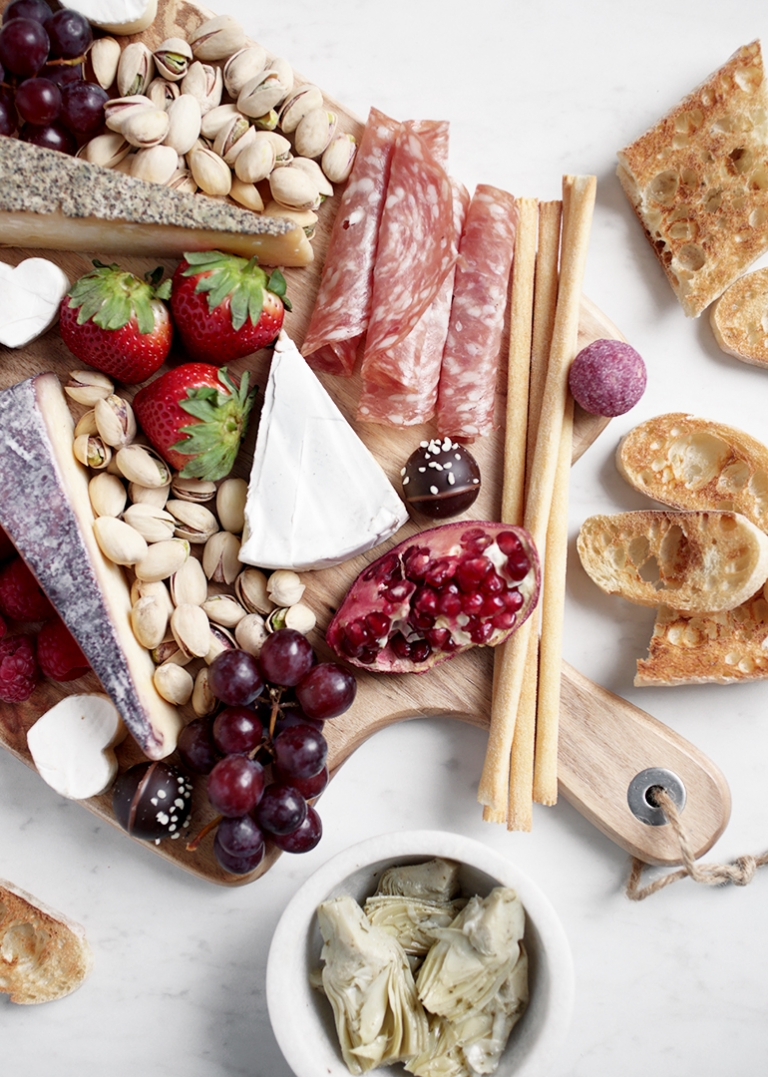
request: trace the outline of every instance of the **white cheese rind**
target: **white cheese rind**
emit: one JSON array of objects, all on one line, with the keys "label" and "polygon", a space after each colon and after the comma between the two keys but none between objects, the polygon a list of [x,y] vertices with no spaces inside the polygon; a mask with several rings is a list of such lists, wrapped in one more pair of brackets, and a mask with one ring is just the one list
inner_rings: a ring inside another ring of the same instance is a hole
[{"label": "white cheese rind", "polygon": [[120,35],[128,35],[142,32],[153,22],[157,14],[157,0],[67,0],[62,5],[78,12],[92,24],[108,32]]},{"label": "white cheese rind", "polygon": [[178,711],[160,697],[151,681],[155,666],[148,651],[140,646],[130,627],[130,592],[121,568],[104,559],[95,540],[86,472],[73,455],[73,422],[59,381],[54,373],[43,373],[0,392],[0,522],[67,625],[140,748],[152,759],[161,759],[174,750],[182,722]]},{"label": "white cheese rind", "polygon": [[16,267],[0,261],[0,343],[12,348],[17,348],[25,345],[46,331],[58,318],[60,302],[69,288],[69,280],[61,268],[48,259],[35,257],[22,260]]},{"label": "white cheese rind", "polygon": [[408,513],[382,469],[340,411],[289,337],[282,332],[274,350],[258,431],[246,505],[240,560],[266,569],[291,568],[299,571],[329,567],[369,550],[392,536],[408,519]]},{"label": "white cheese rind", "polygon": [[38,773],[52,788],[68,799],[82,800],[104,793],[117,776],[118,765],[114,747],[124,739],[127,731],[113,703],[102,693],[67,695],[37,720],[27,732],[27,743]]}]

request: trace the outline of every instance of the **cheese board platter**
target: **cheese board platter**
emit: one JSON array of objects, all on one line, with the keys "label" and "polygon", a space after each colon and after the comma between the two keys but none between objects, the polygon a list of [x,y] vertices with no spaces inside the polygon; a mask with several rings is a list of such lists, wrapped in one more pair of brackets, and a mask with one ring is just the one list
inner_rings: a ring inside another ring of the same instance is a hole
[{"label": "cheese board platter", "polygon": [[[696,856],[710,848],[727,824],[730,803],[727,785],[718,768],[691,744],[637,708],[592,683],[564,663],[558,760],[560,792],[584,815],[625,850],[650,863],[678,863],[679,851],[669,827],[648,827],[629,810],[626,791],[635,775],[649,768],[665,768],[679,775],[687,791],[686,824]],[[421,675],[357,672],[357,695],[352,709],[325,725],[331,775],[335,776],[355,749],[379,729],[414,717],[437,715],[487,728],[490,716],[493,656],[487,648],[475,648]],[[106,244],[87,249],[45,249],[39,228],[26,246],[21,245],[18,232],[0,234],[0,259],[13,268],[33,256],[43,256],[61,268],[71,282],[88,272],[94,258],[108,264],[115,261],[142,277],[160,265],[169,276],[177,265],[178,255],[153,256],[146,246],[116,250],[108,245],[109,229],[89,233]],[[396,488],[400,489],[400,469],[419,442],[435,436],[433,427],[392,428],[356,420],[360,376],[345,378],[319,374],[321,381]],[[339,190],[319,208],[309,265],[284,268],[292,310],[286,317],[285,330],[299,346],[303,341],[318,290],[325,253],[339,197]],[[65,685],[43,679],[29,700],[20,704],[0,703],[0,745],[28,765],[34,766],[25,738],[28,728],[67,693],[100,691],[98,679],[91,673]],[[304,599],[318,618],[310,639],[319,657],[331,658],[323,633],[355,577],[384,547],[334,566],[301,574],[307,590]],[[497,428],[471,445],[483,475],[480,495],[462,519],[498,520],[502,493],[505,370],[502,362],[496,400]],[[33,376],[51,370],[64,382],[76,364],[55,327],[22,349],[1,348],[0,390]],[[272,846],[256,871],[236,877],[221,869],[207,839],[191,851],[182,840],[147,845],[148,849],[200,877],[222,885],[250,883],[264,874],[280,853]],[[187,36],[213,13],[184,0],[161,0],[154,24],[124,42],[141,40],[152,48],[168,37]],[[248,479],[261,404],[272,358],[269,348],[229,364],[234,375],[249,371],[252,384],[259,387],[254,417],[234,472]],[[617,327],[585,297],[579,321],[579,347],[599,338],[623,339]],[[580,457],[604,430],[609,420],[576,409],[573,459]],[[214,815],[200,781],[193,794],[193,832],[202,830]],[[87,809],[117,827],[109,792],[82,802]],[[359,137],[363,124],[327,96],[326,104],[338,114],[340,129]],[[116,750],[121,771],[146,757],[129,737]],[[392,542],[417,533],[421,526],[411,520]],[[177,346],[168,360],[169,367],[185,359]],[[503,357],[510,333],[506,325],[502,346]],[[186,721],[194,716],[188,706],[181,711]]]}]

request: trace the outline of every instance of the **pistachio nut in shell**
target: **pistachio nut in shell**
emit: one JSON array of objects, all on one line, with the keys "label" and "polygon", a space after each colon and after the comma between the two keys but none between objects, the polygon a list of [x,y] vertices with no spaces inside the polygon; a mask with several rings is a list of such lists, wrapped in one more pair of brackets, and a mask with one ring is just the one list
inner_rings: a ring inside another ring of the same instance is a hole
[{"label": "pistachio nut in shell", "polygon": [[283,102],[280,110],[279,119],[281,129],[286,135],[294,132],[302,118],[310,111],[314,109],[323,108],[323,95],[321,90],[313,84],[305,84],[293,89]]},{"label": "pistachio nut in shell", "polygon": [[128,495],[131,502],[150,504],[160,508],[164,506],[169,496],[170,490],[170,486],[154,487],[150,487],[144,486],[136,482],[129,482],[128,489]]},{"label": "pistachio nut in shell", "polygon": [[170,499],[166,504],[166,510],[173,515],[176,521],[176,536],[187,540],[192,543],[204,543],[219,530],[219,524],[214,514],[202,504],[188,500]]},{"label": "pistachio nut in shell", "polygon": [[175,573],[189,556],[189,545],[186,541],[175,538],[151,544],[142,558],[135,564],[134,569],[137,578],[148,581],[154,581],[167,579]]},{"label": "pistachio nut in shell", "polygon": [[94,137],[82,147],[82,158],[90,163],[107,168],[113,168],[126,158],[131,149],[130,143],[117,131],[108,131]]},{"label": "pistachio nut in shell", "polygon": [[229,15],[219,15],[207,20],[187,37],[194,55],[198,59],[212,62],[225,60],[244,47],[247,42],[246,34],[239,22]]},{"label": "pistachio nut in shell", "polygon": [[203,503],[213,500],[217,494],[217,488],[215,482],[199,478],[183,477],[179,473],[175,473],[172,478],[171,489],[175,498],[188,501]]},{"label": "pistachio nut in shell", "polygon": [[215,107],[211,109],[203,115],[201,125],[201,134],[203,138],[213,141],[221,127],[233,116],[242,115],[237,108],[236,104],[232,103],[226,103]]},{"label": "pistachio nut in shell", "polygon": [[262,73],[267,66],[268,58],[266,50],[258,44],[251,44],[237,51],[228,58],[223,68],[223,78],[225,88],[230,97],[236,100],[244,85]]},{"label": "pistachio nut in shell", "polygon": [[261,649],[268,635],[265,619],[260,613],[249,613],[237,623],[234,630],[236,643],[240,648],[257,657],[259,656]]},{"label": "pistachio nut in shell", "polygon": [[209,596],[201,606],[211,622],[233,629],[248,612],[231,595],[225,594]]},{"label": "pistachio nut in shell", "polygon": [[276,605],[285,607],[290,606],[300,601],[305,591],[305,587],[296,571],[285,569],[279,569],[271,573],[267,582],[267,592],[270,598]]},{"label": "pistachio nut in shell", "polygon": [[214,714],[218,707],[218,701],[210,686],[210,675],[208,666],[203,666],[198,671],[194,680],[194,686],[191,698],[191,704],[196,717],[204,717]]},{"label": "pistachio nut in shell", "polygon": [[188,71],[189,64],[193,58],[192,49],[186,40],[176,37],[172,37],[164,40],[153,53],[154,63],[159,76],[172,83],[180,81]]},{"label": "pistachio nut in shell", "polygon": [[137,503],[128,507],[123,514],[123,519],[138,531],[144,538],[148,544],[164,541],[174,537],[175,523],[173,516],[162,508],[149,504]]},{"label": "pistachio nut in shell", "polygon": [[206,541],[203,553],[203,570],[210,581],[233,584],[241,569],[241,564],[239,560],[240,538],[229,531],[219,531]]},{"label": "pistachio nut in shell", "polygon": [[298,156],[294,156],[290,166],[304,172],[312,179],[316,186],[319,194],[322,199],[333,196],[334,190],[332,184],[324,172],[321,166],[315,159]]},{"label": "pistachio nut in shell", "polygon": [[131,164],[130,175],[143,181],[157,184],[163,186],[167,185],[177,170],[178,154],[176,150],[166,144],[160,144],[151,147],[140,149],[133,155]]},{"label": "pistachio nut in shell", "polygon": [[192,656],[181,649],[172,635],[169,635],[155,648],[151,652],[151,656],[154,663],[158,666],[175,664],[184,667],[192,661]]},{"label": "pistachio nut in shell", "polygon": [[113,393],[102,399],[97,400],[94,406],[94,417],[98,431],[104,443],[114,448],[119,448],[132,442],[137,435],[137,425],[131,404],[119,395]]},{"label": "pistachio nut in shell", "polygon": [[290,89],[282,81],[279,73],[274,70],[268,70],[245,83],[237,98],[237,108],[248,117],[260,117],[278,105]]},{"label": "pistachio nut in shell", "polygon": [[153,109],[157,106],[145,95],[139,94],[109,100],[103,104],[105,126],[111,131],[120,132],[122,125],[128,117],[138,111],[145,109]]},{"label": "pistachio nut in shell", "polygon": [[180,156],[187,154],[195,144],[200,135],[202,119],[202,113],[200,103],[197,98],[190,94],[182,94],[168,106],[167,113],[169,120],[169,128],[164,140],[164,145],[172,147]]},{"label": "pistachio nut in shell", "polygon": [[236,596],[249,613],[267,614],[274,608],[274,604],[269,596],[267,588],[267,576],[261,569],[249,567],[242,570],[236,578],[234,586]]},{"label": "pistachio nut in shell", "polygon": [[233,166],[239,154],[250,144],[257,134],[256,130],[252,128],[247,117],[238,114],[226,121],[218,131],[212,147],[213,151],[225,160],[228,165]]},{"label": "pistachio nut in shell", "polygon": [[166,662],[154,669],[153,682],[158,694],[169,703],[179,706],[187,704],[191,698],[194,686],[193,676],[182,666],[174,662]]},{"label": "pistachio nut in shell", "polygon": [[266,216],[278,217],[294,221],[304,232],[310,241],[314,236],[318,219],[317,213],[312,210],[297,210],[282,206],[273,199],[266,204],[263,211]]},{"label": "pistachio nut in shell", "polygon": [[209,111],[220,105],[223,91],[223,79],[221,69],[197,60],[191,64],[187,73],[181,83],[181,93],[189,93],[196,97],[201,105],[201,110],[204,115]]},{"label": "pistachio nut in shell", "polygon": [[144,94],[154,75],[154,62],[152,54],[146,45],[141,42],[132,42],[124,47],[119,60],[116,79],[118,95],[122,97]]},{"label": "pistachio nut in shell", "polygon": [[294,143],[296,155],[312,158],[321,156],[335,134],[338,120],[336,113],[324,108],[318,108],[310,111],[302,118],[294,133]]},{"label": "pistachio nut in shell", "polygon": [[193,657],[205,657],[209,649],[210,643],[210,623],[204,609],[198,605],[182,603],[175,608],[170,620],[170,624],[173,635],[182,650]]},{"label": "pistachio nut in shell", "polygon": [[97,401],[114,393],[114,385],[111,379],[101,372],[90,370],[76,370],[70,372],[65,388],[66,394],[76,401],[89,407],[93,407]]},{"label": "pistachio nut in shell", "polygon": [[95,420],[95,413],[93,407],[87,411],[83,413],[75,426],[74,433],[74,437],[76,438],[83,434],[94,435],[98,436],[98,431]]},{"label": "pistachio nut in shell", "polygon": [[316,208],[319,202],[319,196],[317,187],[312,178],[302,171],[291,166],[275,169],[269,176],[270,191],[273,199],[281,205],[291,209],[310,210]]},{"label": "pistachio nut in shell", "polygon": [[245,182],[235,175],[233,178],[229,197],[238,204],[255,212],[262,212],[264,209],[264,203],[260,192],[255,184]]},{"label": "pistachio nut in shell", "polygon": [[179,97],[181,92],[179,85],[159,77],[152,80],[146,91],[146,95],[149,99],[154,107],[167,110],[171,103]]},{"label": "pistachio nut in shell", "polygon": [[115,81],[122,50],[120,44],[114,37],[104,36],[93,40],[87,54],[87,63],[93,75],[94,79],[102,89],[109,90]]},{"label": "pistachio nut in shell", "polygon": [[162,143],[168,132],[170,124],[168,113],[161,109],[149,108],[151,109],[138,109],[127,116],[121,125],[120,132],[131,145],[140,148],[147,148]]},{"label": "pistachio nut in shell", "polygon": [[199,189],[197,184],[188,169],[177,168],[169,180],[166,185],[170,189],[174,190],[187,194],[195,194]]},{"label": "pistachio nut in shell", "polygon": [[343,183],[349,178],[355,159],[357,151],[357,141],[351,133],[343,133],[335,136],[324,151],[321,160],[321,167],[328,180],[334,183]]},{"label": "pistachio nut in shell", "polygon": [[275,147],[267,132],[255,132],[254,136],[250,143],[238,156],[234,165],[235,176],[245,183],[255,184],[267,178],[275,167]]},{"label": "pistachio nut in shell", "polygon": [[205,658],[206,663],[210,665],[219,654],[225,650],[235,648],[236,644],[234,636],[229,630],[223,626],[212,623],[210,623],[210,633],[209,638],[210,646]]},{"label": "pistachio nut in shell", "polygon": [[245,520],[245,505],[247,496],[248,482],[244,478],[236,477],[228,477],[222,481],[216,494],[216,509],[221,525],[224,530],[238,534],[242,532]]},{"label": "pistachio nut in shell", "polygon": [[116,455],[116,463],[121,474],[130,482],[149,487],[161,487],[170,486],[171,478],[171,471],[167,464],[157,452],[150,447],[133,443],[119,449]]},{"label": "pistachio nut in shell", "polygon": [[174,607],[168,589],[163,581],[145,581],[134,578],[131,585],[130,598],[132,606],[142,597],[152,597],[159,603],[166,612],[166,620],[169,619]]},{"label": "pistachio nut in shell", "polygon": [[111,516],[99,516],[94,522],[93,527],[96,540],[103,554],[113,563],[121,565],[134,565],[146,555],[148,547],[146,542],[140,534],[126,522]]},{"label": "pistachio nut in shell", "polygon": [[186,604],[202,605],[208,597],[208,580],[201,563],[196,557],[189,557],[170,578],[169,582],[171,599],[175,605]]},{"label": "pistachio nut in shell", "polygon": [[116,476],[105,471],[101,471],[89,480],[88,488],[91,505],[96,516],[110,516],[119,517],[125,507],[127,499],[127,491],[122,481]]},{"label": "pistachio nut in shell", "polygon": [[81,463],[95,470],[99,470],[107,468],[112,460],[112,449],[104,443],[98,435],[80,434],[73,441],[73,451],[75,458]]},{"label": "pistachio nut in shell", "polygon": [[269,64],[269,70],[277,75],[285,89],[283,97],[280,102],[287,96],[292,93],[294,86],[294,73],[291,65],[284,57],[273,57]]},{"label": "pistachio nut in shell", "polygon": [[169,617],[168,611],[158,599],[151,595],[141,597],[132,605],[130,613],[131,626],[135,637],[142,646],[150,650],[158,646],[164,638],[168,624]]},{"label": "pistachio nut in shell", "polygon": [[213,196],[227,196],[231,190],[232,174],[230,168],[222,159],[209,148],[196,148],[187,155],[189,169],[196,183],[204,193]]}]

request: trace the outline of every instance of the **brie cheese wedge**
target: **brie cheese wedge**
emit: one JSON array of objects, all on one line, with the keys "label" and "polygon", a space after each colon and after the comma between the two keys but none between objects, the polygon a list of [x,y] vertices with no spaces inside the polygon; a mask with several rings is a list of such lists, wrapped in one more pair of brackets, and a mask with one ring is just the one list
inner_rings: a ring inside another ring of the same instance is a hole
[{"label": "brie cheese wedge", "polygon": [[157,0],[64,0],[62,5],[78,12],[93,25],[107,32],[124,36],[139,33],[151,25],[157,14]]},{"label": "brie cheese wedge", "polygon": [[12,348],[22,347],[45,332],[58,319],[60,302],[69,289],[68,276],[54,263],[44,258],[34,257],[25,259],[16,267],[0,261],[0,343]]},{"label": "brie cheese wedge", "polygon": [[247,496],[240,561],[266,569],[310,570],[332,566],[373,548],[392,536],[408,519],[408,512],[382,469],[340,411],[292,341],[283,331],[276,343],[264,399]]}]

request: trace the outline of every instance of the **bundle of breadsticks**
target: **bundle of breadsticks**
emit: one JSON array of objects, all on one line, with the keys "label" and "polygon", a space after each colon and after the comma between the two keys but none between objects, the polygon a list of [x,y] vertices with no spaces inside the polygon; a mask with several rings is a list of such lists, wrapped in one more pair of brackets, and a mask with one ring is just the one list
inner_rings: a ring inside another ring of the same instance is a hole
[{"label": "bundle of breadsticks", "polygon": [[524,526],[531,534],[542,559],[543,583],[539,606],[510,639],[496,649],[490,734],[478,795],[486,820],[507,824],[509,830],[531,830],[533,802],[553,805],[557,799],[557,753],[568,514],[567,501],[572,450],[573,400],[568,387],[569,368],[576,354],[583,279],[596,190],[595,176],[564,176],[562,201],[542,202],[521,198],[511,297],[509,361],[501,521]]}]

